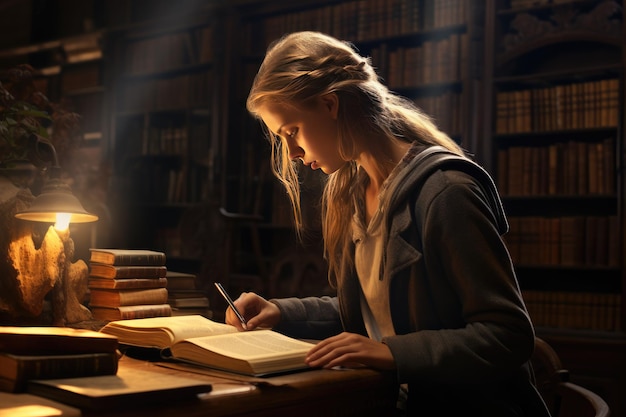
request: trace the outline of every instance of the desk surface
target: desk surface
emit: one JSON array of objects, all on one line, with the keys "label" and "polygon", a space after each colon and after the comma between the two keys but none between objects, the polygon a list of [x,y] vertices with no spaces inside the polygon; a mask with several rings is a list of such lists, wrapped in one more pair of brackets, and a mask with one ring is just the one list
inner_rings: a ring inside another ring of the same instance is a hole
[{"label": "desk surface", "polygon": [[390,415],[395,406],[397,388],[394,375],[367,369],[337,370],[312,370],[264,378],[252,378],[187,366],[148,362],[124,356],[119,363],[120,369],[129,370],[146,370],[156,372],[164,378],[170,376],[183,376],[212,384],[213,390],[209,393],[200,394],[195,398],[186,398],[179,401],[165,403],[141,404],[125,410],[118,409],[102,411],[82,410],[82,416],[106,417],[112,416],[121,417],[148,416],[152,417],[181,416],[189,417],[198,416],[303,416],[373,416]]}]

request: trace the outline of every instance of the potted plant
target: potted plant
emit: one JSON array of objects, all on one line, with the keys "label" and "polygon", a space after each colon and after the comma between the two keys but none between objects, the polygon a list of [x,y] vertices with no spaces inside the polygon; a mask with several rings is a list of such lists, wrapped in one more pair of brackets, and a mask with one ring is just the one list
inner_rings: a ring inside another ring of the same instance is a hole
[{"label": "potted plant", "polygon": [[[42,169],[53,160],[53,156],[48,154],[50,149],[56,149],[58,156],[62,156],[66,151],[76,147],[79,137],[75,134],[79,124],[79,116],[75,113],[69,111],[62,105],[51,102],[43,93],[38,90],[34,81],[35,71],[29,64],[22,64],[0,72],[0,168],[3,172],[16,170],[33,174],[36,169]],[[51,143],[54,148],[38,145],[46,142]]]}]

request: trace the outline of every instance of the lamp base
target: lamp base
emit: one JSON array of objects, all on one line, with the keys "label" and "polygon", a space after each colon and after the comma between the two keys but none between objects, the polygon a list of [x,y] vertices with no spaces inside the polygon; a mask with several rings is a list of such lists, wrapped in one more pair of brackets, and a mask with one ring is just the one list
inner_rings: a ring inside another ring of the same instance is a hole
[{"label": "lamp base", "polygon": [[[51,226],[40,241],[34,242],[34,228],[31,223],[18,220],[14,217],[15,212],[28,206],[34,196],[27,190],[18,188],[7,179],[0,175],[0,254],[0,321],[8,323],[40,324],[45,325],[64,325],[91,320],[91,312],[81,303],[87,292],[88,267],[82,260],[72,263],[74,252],[74,243],[68,234],[58,234]],[[50,311],[44,311],[44,304],[50,302]]]}]

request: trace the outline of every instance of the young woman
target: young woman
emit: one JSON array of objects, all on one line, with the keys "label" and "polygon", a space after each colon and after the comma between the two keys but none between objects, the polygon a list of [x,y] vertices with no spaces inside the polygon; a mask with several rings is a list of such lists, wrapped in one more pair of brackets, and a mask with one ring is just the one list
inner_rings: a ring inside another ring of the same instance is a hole
[{"label": "young woman", "polygon": [[[337,288],[337,296],[267,300],[254,293],[243,293],[234,303],[247,319],[247,331],[263,325],[293,336],[323,340],[308,353],[307,362],[311,367],[362,366],[395,371],[404,393],[408,392],[407,414],[482,416],[542,416],[548,413],[532,383],[528,362],[534,347],[534,332],[517,283],[511,260],[501,236],[508,227],[498,194],[488,173],[464,156],[462,150],[414,105],[390,92],[378,78],[368,59],[359,55],[349,44],[315,31],[289,34],[271,45],[255,79],[247,103],[248,110],[263,123],[272,145],[273,170],[292,198],[296,225],[301,226],[297,162],[328,174],[322,201],[323,233],[330,282]],[[234,313],[228,308],[225,321],[244,330]]]}]

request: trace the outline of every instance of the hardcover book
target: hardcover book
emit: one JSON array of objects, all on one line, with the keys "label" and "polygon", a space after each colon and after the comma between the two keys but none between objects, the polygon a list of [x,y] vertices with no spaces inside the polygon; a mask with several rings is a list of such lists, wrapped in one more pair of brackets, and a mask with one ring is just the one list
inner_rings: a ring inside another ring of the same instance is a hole
[{"label": "hardcover book", "polygon": [[134,319],[158,317],[166,317],[172,315],[172,310],[169,304],[149,304],[145,305],[134,305],[114,307],[104,307],[90,306],[90,309],[95,319],[105,321],[113,321],[127,319]]},{"label": "hardcover book", "polygon": [[151,250],[133,249],[120,249],[112,248],[108,249],[100,248],[90,248],[90,262],[114,265],[165,265],[166,259],[165,253]]},{"label": "hardcover book", "polygon": [[174,271],[168,270],[166,273],[166,277],[168,281],[167,286],[168,290],[192,290],[196,289],[196,275],[192,274]]},{"label": "hardcover book", "polygon": [[120,343],[141,347],[161,349],[164,357],[197,364],[217,369],[248,375],[257,376],[306,369],[305,359],[307,352],[315,345],[292,338],[271,330],[259,330],[240,332],[233,326],[216,322],[205,317],[197,315],[189,315],[135,320],[124,320],[111,322],[102,328],[101,332],[119,337]]},{"label": "hardcover book", "polygon": [[130,289],[153,288],[165,288],[168,282],[166,278],[132,278],[114,279],[90,277],[88,281],[88,287],[92,289]]},{"label": "hardcover book", "polygon": [[163,304],[167,302],[168,296],[167,288],[128,289],[95,289],[91,289],[90,300],[90,306],[108,307],[112,307],[136,305],[140,305]]},{"label": "hardcover book", "polygon": [[167,302],[173,307],[179,308],[200,307],[209,307],[209,301],[207,297],[203,296],[196,297],[170,297]]},{"label": "hardcover book", "polygon": [[47,379],[81,377],[100,375],[115,375],[118,368],[118,354],[114,352],[56,355],[18,355],[6,353],[0,353],[0,390],[10,392],[21,392],[25,390],[27,381],[35,379]]},{"label": "hardcover book", "polygon": [[91,277],[110,278],[161,278],[166,276],[167,269],[166,266],[132,265],[125,265],[121,266],[115,265],[103,264],[91,262],[89,268],[89,273]]},{"label": "hardcover book", "polygon": [[167,403],[174,401],[185,401],[197,399],[197,394],[211,391],[211,384],[195,379],[173,375],[169,375],[164,379],[163,374],[144,370],[120,368],[118,374],[114,375],[30,381],[27,388],[29,393],[84,409],[95,410],[103,410],[136,408],[146,404]]},{"label": "hardcover book", "polygon": [[0,326],[0,352],[25,355],[44,355],[61,354],[65,355],[87,353],[117,352],[118,344],[117,338],[103,333],[90,330],[61,327],[26,327]]}]

